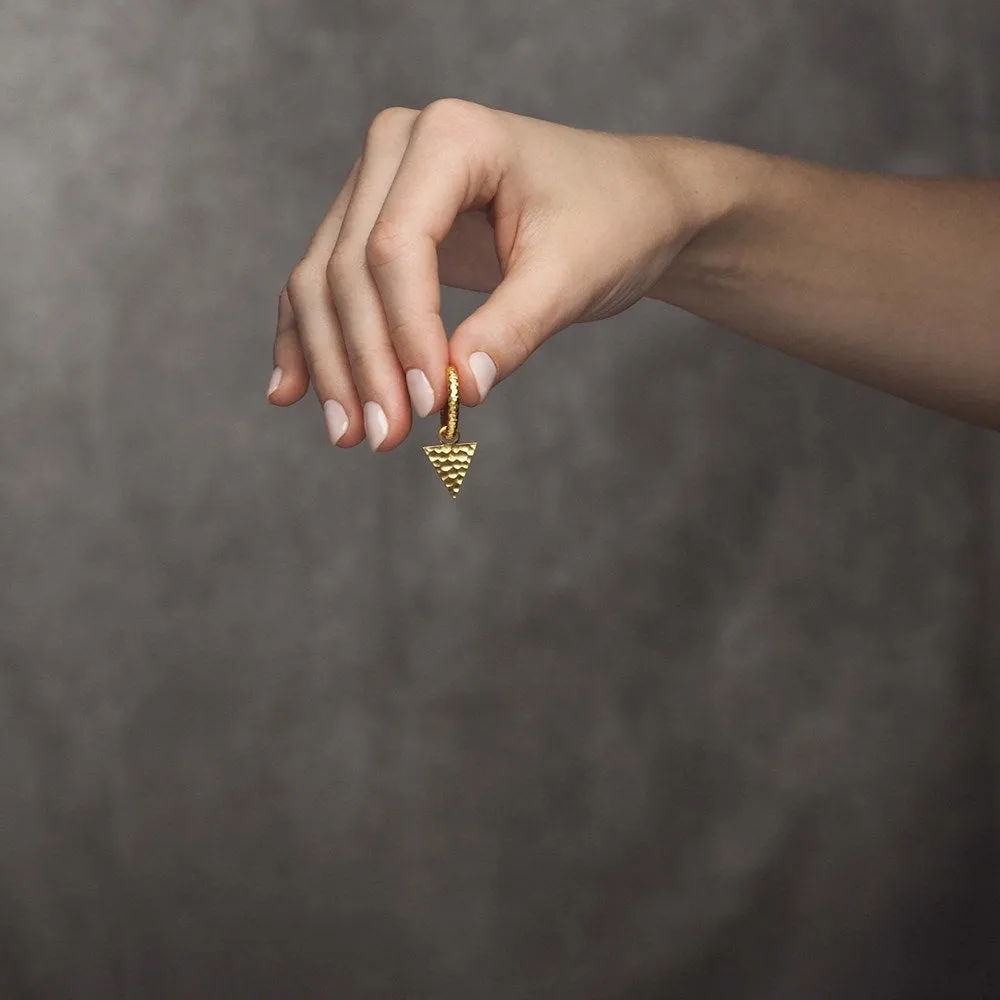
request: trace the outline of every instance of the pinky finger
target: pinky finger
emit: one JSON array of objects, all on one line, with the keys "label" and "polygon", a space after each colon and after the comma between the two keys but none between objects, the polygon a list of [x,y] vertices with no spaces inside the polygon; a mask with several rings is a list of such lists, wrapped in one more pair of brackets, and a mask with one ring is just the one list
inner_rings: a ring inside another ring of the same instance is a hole
[{"label": "pinky finger", "polygon": [[277,326],[273,355],[275,366],[268,389],[267,399],[270,403],[281,406],[291,405],[303,397],[309,387],[309,372],[300,342],[298,328],[286,287],[282,289],[279,299]]}]

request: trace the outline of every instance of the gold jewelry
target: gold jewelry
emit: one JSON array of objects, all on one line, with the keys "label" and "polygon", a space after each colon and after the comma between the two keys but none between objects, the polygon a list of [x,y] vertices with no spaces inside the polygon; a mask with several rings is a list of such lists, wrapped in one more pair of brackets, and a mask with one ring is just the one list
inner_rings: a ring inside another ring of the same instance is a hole
[{"label": "gold jewelry", "polygon": [[477,445],[476,441],[459,445],[459,383],[457,369],[450,364],[447,369],[448,393],[447,401],[440,411],[441,423],[438,433],[440,445],[424,446],[424,451],[452,498],[456,498],[463,483]]}]

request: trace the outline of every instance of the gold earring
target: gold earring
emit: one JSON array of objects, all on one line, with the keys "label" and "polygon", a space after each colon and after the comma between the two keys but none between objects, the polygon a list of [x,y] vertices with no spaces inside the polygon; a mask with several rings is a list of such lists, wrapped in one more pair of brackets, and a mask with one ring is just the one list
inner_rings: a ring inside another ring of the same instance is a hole
[{"label": "gold earring", "polygon": [[459,443],[460,437],[458,424],[459,416],[459,383],[457,369],[450,364],[447,369],[448,395],[447,401],[441,410],[441,425],[438,432],[439,445],[424,446],[424,451],[452,498],[456,498],[463,483],[477,446],[477,442]]}]

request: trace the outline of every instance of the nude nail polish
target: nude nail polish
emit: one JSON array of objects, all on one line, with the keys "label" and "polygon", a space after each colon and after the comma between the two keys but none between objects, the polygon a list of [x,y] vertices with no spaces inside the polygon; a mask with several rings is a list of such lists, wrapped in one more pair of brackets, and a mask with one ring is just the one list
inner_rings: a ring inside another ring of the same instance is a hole
[{"label": "nude nail polish", "polygon": [[425,417],[432,411],[434,404],[433,390],[424,372],[416,367],[406,371],[406,381],[412,405],[420,417]]},{"label": "nude nail polish", "polygon": [[267,395],[269,398],[279,386],[282,379],[283,373],[281,367],[275,367],[271,375],[267,391]]},{"label": "nude nail polish", "polygon": [[376,451],[388,434],[388,424],[386,416],[381,406],[372,400],[364,404],[364,422],[368,441],[372,451]]},{"label": "nude nail polish", "polygon": [[497,368],[491,357],[486,352],[478,351],[469,356],[469,365],[475,378],[480,397],[479,402],[483,401],[496,378]]},{"label": "nude nail polish", "polygon": [[349,423],[346,412],[341,404],[335,400],[329,399],[323,405],[324,415],[329,436],[332,443],[336,444],[346,431]]}]

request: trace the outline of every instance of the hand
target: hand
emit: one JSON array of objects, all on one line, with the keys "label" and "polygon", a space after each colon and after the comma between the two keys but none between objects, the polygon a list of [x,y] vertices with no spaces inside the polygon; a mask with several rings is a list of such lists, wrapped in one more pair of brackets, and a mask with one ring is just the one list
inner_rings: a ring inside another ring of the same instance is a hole
[{"label": "hand", "polygon": [[[461,403],[471,406],[483,401],[491,386],[517,369],[547,338],[571,324],[605,318],[624,310],[648,292],[680,249],[701,228],[704,211],[695,164],[697,141],[577,129],[449,98],[420,111],[396,107],[380,112],[369,127],[363,153],[280,294],[270,402],[289,406],[304,395],[310,381],[324,408],[331,439],[340,447],[353,447],[366,436],[373,451],[395,449],[410,432],[412,407],[422,417],[444,406],[447,364],[458,369]],[[440,317],[440,284],[492,293],[486,302],[458,326],[449,342]]]}]

